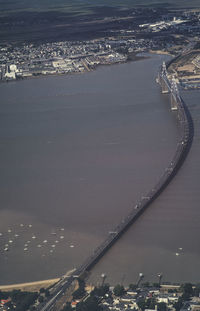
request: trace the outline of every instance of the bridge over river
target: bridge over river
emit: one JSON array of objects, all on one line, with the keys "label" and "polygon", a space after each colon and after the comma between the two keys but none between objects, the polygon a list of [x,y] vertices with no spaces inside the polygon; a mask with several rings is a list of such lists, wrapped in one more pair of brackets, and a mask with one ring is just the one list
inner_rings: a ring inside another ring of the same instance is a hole
[{"label": "bridge over river", "polygon": [[166,187],[177,173],[184,161],[190,149],[193,138],[193,123],[189,112],[183,100],[180,95],[175,79],[169,79],[166,65],[163,63],[158,74],[157,81],[160,85],[163,94],[170,93],[170,100],[171,110],[176,113],[181,131],[180,139],[173,157],[163,173],[157,184],[146,194],[141,198],[137,205],[133,207],[131,212],[125,217],[122,220],[109,234],[107,238],[103,241],[83,263],[69,276],[63,276],[60,280],[51,290],[51,294],[48,300],[37,308],[41,311],[57,310],[56,305],[59,300],[65,293],[75,278],[79,277],[91,270],[92,268],[112,246],[122,235],[140,216],[160,194]]}]

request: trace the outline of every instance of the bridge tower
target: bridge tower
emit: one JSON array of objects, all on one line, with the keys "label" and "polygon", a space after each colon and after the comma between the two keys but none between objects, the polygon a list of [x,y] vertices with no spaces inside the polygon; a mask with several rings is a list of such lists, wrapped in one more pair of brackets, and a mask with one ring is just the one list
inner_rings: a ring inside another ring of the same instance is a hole
[{"label": "bridge tower", "polygon": [[164,60],[162,66],[161,71],[162,73],[167,76],[167,70],[165,61]]},{"label": "bridge tower", "polygon": [[165,80],[164,76],[162,74],[160,78],[161,79],[160,82],[161,87],[161,91],[164,95],[165,94],[169,93],[169,89]]},{"label": "bridge tower", "polygon": [[161,85],[162,76],[163,76],[167,73],[166,69],[166,65],[164,61],[163,64],[162,64],[158,73],[158,75],[156,79],[156,82]]},{"label": "bridge tower", "polygon": [[171,96],[170,100],[171,104],[171,110],[177,110],[178,108],[178,104],[177,102],[179,97],[179,93],[178,89],[177,84],[174,78],[172,79],[171,88]]},{"label": "bridge tower", "polygon": [[167,81],[167,76],[168,76],[165,62],[163,62],[160,73],[159,82],[161,86],[161,92],[164,94],[169,93],[169,87]]}]

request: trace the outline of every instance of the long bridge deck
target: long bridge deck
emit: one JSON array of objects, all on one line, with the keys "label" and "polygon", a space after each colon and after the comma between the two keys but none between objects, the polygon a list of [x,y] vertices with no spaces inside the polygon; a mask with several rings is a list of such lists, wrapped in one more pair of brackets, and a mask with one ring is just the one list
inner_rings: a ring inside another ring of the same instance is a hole
[{"label": "long bridge deck", "polygon": [[179,94],[179,92],[174,94],[174,90],[171,87],[170,81],[168,80],[167,76],[163,75],[159,77],[163,80],[170,92],[174,97],[172,100],[176,99],[176,111],[178,119],[181,129],[181,136],[176,149],[175,153],[168,166],[165,170],[163,174],[156,185],[144,196],[143,196],[139,202],[132,210],[113,230],[111,234],[104,240],[102,244],[98,246],[91,255],[76,271],[76,275],[80,275],[82,273],[91,269],[105,253],[120,237],[137,219],[146,209],[160,194],[165,188],[176,174],[183,162],[190,148],[192,142],[193,136],[193,123],[190,115],[185,104]]},{"label": "long bridge deck", "polygon": [[42,306],[37,310],[53,310],[54,306],[58,300],[73,281],[75,277],[79,277],[84,273],[90,271],[92,268],[122,235],[127,230],[161,193],[171,181],[176,174],[183,163],[190,149],[193,138],[193,124],[192,119],[188,110],[176,87],[174,88],[173,84],[168,79],[166,67],[162,67],[158,75],[158,81],[165,91],[162,93],[171,93],[171,101],[174,100],[172,110],[176,110],[177,116],[181,130],[181,136],[176,149],[175,153],[168,166],[164,171],[163,174],[156,185],[144,196],[141,199],[137,205],[133,207],[132,211],[113,229],[108,236],[93,252],[80,267],[77,268],[68,278],[64,276],[56,285],[52,290],[51,298]]}]

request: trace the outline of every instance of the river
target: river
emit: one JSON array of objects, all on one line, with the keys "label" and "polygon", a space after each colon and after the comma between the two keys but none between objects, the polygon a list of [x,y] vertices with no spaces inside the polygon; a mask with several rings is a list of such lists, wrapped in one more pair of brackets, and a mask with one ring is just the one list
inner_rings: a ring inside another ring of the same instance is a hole
[{"label": "river", "polygon": [[[78,75],[44,77],[9,83],[0,85],[1,102],[0,110],[0,256],[1,284],[31,281],[56,277],[79,265],[107,235],[110,230],[129,212],[138,199],[148,191],[156,182],[173,155],[179,136],[176,117],[170,110],[168,96],[163,96],[155,80],[159,65],[166,56],[152,55],[150,58],[136,62],[98,68],[96,71]],[[136,280],[139,272],[143,272],[147,280],[155,280],[157,272],[163,272],[164,279],[171,281],[199,281],[199,264],[200,250],[198,242],[200,213],[198,205],[200,195],[198,189],[199,149],[198,136],[195,135],[191,151],[183,167],[174,180],[161,196],[110,251],[95,268],[90,279],[93,283],[99,282],[101,273],[105,272],[110,283],[123,282],[127,284]],[[198,131],[199,121],[198,92],[186,92],[184,97],[195,117],[195,130]]]}]

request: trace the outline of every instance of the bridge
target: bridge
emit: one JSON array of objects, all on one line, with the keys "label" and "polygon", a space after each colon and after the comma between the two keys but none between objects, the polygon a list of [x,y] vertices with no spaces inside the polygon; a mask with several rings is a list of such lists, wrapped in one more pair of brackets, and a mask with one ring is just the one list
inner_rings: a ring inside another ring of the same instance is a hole
[{"label": "bridge", "polygon": [[57,310],[55,306],[58,300],[63,296],[65,292],[70,286],[75,278],[80,277],[91,270],[93,267],[132,224],[139,218],[150,205],[161,193],[166,187],[177,173],[184,161],[190,149],[193,138],[193,123],[189,112],[183,100],[180,95],[176,82],[174,78],[170,80],[167,71],[167,67],[164,62],[158,73],[157,81],[160,85],[163,94],[170,94],[170,100],[171,110],[175,112],[177,115],[181,131],[180,139],[177,145],[175,153],[169,164],[165,169],[161,177],[155,186],[146,194],[141,198],[137,205],[135,205],[127,216],[123,218],[121,222],[109,233],[107,237],[93,252],[69,277],[63,276],[60,280],[51,290],[51,294],[47,302],[39,306],[37,310],[44,311]]},{"label": "bridge", "polygon": [[168,75],[166,65],[164,61],[158,74],[157,82],[160,84],[161,88],[161,92],[164,94],[170,93],[170,96],[171,110],[178,110],[178,106],[181,101],[177,85],[175,78],[172,79],[172,81],[170,81]]}]

